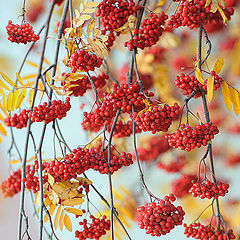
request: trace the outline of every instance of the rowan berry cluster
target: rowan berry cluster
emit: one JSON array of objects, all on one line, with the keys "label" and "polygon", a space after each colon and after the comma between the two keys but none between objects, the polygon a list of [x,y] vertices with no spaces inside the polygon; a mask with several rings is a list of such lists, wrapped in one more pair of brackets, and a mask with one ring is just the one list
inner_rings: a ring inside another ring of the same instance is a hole
[{"label": "rowan berry cluster", "polygon": [[132,51],[134,47],[136,47],[142,49],[147,48],[145,47],[150,47],[157,43],[164,30],[164,28],[163,27],[168,16],[162,11],[162,12],[158,14],[150,13],[148,19],[144,19],[141,24],[140,27],[142,27],[138,30],[139,29],[134,29],[133,32],[133,38],[127,42],[123,43],[125,47],[128,47],[129,51]]},{"label": "rowan berry cluster", "polygon": [[77,51],[71,55],[69,62],[68,60],[68,64],[71,68],[72,66],[71,72],[74,73],[78,70],[87,72],[90,71],[94,71],[95,68],[99,68],[102,65],[103,59],[99,57],[97,57],[97,55],[93,53],[89,54],[90,53],[85,50],[79,50],[81,51]]},{"label": "rowan berry cluster", "polygon": [[30,111],[28,115],[29,119],[30,117],[33,122],[43,122],[46,124],[47,124],[55,119],[57,119],[61,120],[62,118],[66,116],[67,111],[69,111],[71,107],[70,102],[69,103],[70,99],[68,96],[65,101],[65,102],[60,101],[62,100],[54,100],[52,101],[50,107],[45,101],[43,104],[33,108],[33,111]]},{"label": "rowan berry cluster", "polygon": [[216,240],[220,239],[225,240],[230,239],[234,239],[236,238],[234,234],[232,229],[229,229],[227,233],[227,235],[225,229],[221,228],[219,231],[215,229],[214,228],[213,226],[209,225],[206,226],[202,224],[198,223],[193,223],[188,226],[185,224],[183,225],[185,229],[184,232],[185,236],[186,234],[188,238],[191,237],[195,238],[196,239],[203,239],[203,240],[207,239]]},{"label": "rowan berry cluster", "polygon": [[27,44],[29,42],[34,42],[38,40],[39,40],[39,36],[34,33],[32,26],[28,23],[22,24],[20,25],[16,24],[16,25],[11,23],[13,22],[10,20],[9,19],[8,24],[6,27],[8,36],[8,40],[9,40],[18,44],[21,43]]},{"label": "rowan berry cluster", "polygon": [[[143,100],[147,98],[140,92],[140,88],[139,84],[135,83],[130,85],[126,84],[122,84],[118,87],[117,83],[113,85],[112,93],[106,93],[103,101],[100,106],[98,106],[94,111],[89,113],[85,112],[83,113],[84,115],[83,123],[86,127],[90,124],[92,127],[97,126],[109,125],[116,114],[117,110],[121,108],[121,113],[130,113],[132,109],[132,106],[134,106],[134,111],[138,112],[145,108],[145,104]],[[153,93],[145,91],[146,97],[152,97]]]},{"label": "rowan berry cluster", "polygon": [[90,169],[100,172],[102,174],[107,174],[110,172],[112,175],[116,171],[124,166],[128,166],[133,163],[131,154],[127,154],[123,151],[119,156],[111,154],[110,166],[108,165],[107,156],[107,149],[103,152],[97,148],[85,149],[78,147],[80,148],[74,149],[71,153],[64,156],[64,161],[53,161],[49,163],[43,163],[43,168],[45,172],[53,176],[56,182],[60,182],[62,180],[66,181],[72,178],[76,178],[80,174]]},{"label": "rowan berry cluster", "polygon": [[[149,90],[153,85],[153,79],[151,75],[149,74],[139,72],[139,78],[141,79],[143,87],[145,90]],[[127,82],[127,77],[129,68],[127,64],[123,64],[123,66],[122,67],[118,69],[117,73],[117,77],[119,82],[122,83],[126,84]],[[136,83],[137,81],[136,74],[135,70],[133,70],[132,82]]]},{"label": "rowan berry cluster", "polygon": [[[123,123],[121,120],[116,123],[113,133],[113,136],[117,138],[127,137],[131,135],[132,133],[132,121],[130,120],[126,122],[128,123]],[[136,125],[135,126],[135,133],[141,133],[141,129]],[[107,127],[107,131],[110,133],[112,125],[112,124],[108,126]]]},{"label": "rowan berry cluster", "polygon": [[[36,176],[35,175],[39,167],[38,166],[38,162],[36,161],[34,161],[34,163],[31,167],[29,164],[26,168],[26,175],[24,179],[23,177],[23,182],[25,183],[25,187],[30,190],[34,193],[38,192],[40,188],[39,185],[38,177]],[[46,181],[47,176],[46,175],[44,179],[43,177],[43,181]]]},{"label": "rowan berry cluster", "polygon": [[102,236],[106,234],[106,232],[110,230],[110,220],[107,220],[107,218],[104,214],[100,220],[100,218],[96,218],[92,215],[90,215],[91,221],[91,223],[88,223],[87,219],[83,219],[83,221],[78,223],[80,224],[79,225],[83,227],[83,229],[80,233],[80,231],[75,231],[75,237],[80,240],[91,239],[98,239]]},{"label": "rowan berry cluster", "polygon": [[148,162],[152,160],[154,160],[158,158],[160,154],[167,152],[170,148],[171,149],[166,138],[165,139],[165,135],[161,135],[159,136],[154,136],[149,139],[147,148],[139,147],[137,148],[138,156],[141,161]]},{"label": "rowan berry cluster", "polygon": [[184,156],[182,155],[178,155],[176,161],[172,161],[167,163],[163,163],[162,161],[159,161],[156,166],[157,166],[157,168],[161,169],[169,173],[174,173],[178,172],[185,166],[186,160]]},{"label": "rowan berry cluster", "polygon": [[13,172],[9,175],[7,179],[2,182],[1,181],[0,188],[4,197],[12,197],[16,194],[21,191],[21,169],[17,169],[19,170]]},{"label": "rowan berry cluster", "polygon": [[210,199],[212,198],[216,199],[220,196],[224,197],[228,192],[229,184],[225,184],[219,181],[216,184],[208,180],[202,180],[204,181],[194,183],[189,191],[195,197],[199,197],[202,199],[206,198]]},{"label": "rowan berry cluster", "polygon": [[179,129],[174,132],[176,133],[168,134],[166,136],[167,138],[170,146],[176,148],[181,148],[179,149],[184,150],[188,151],[188,152],[197,147],[199,148],[203,145],[204,146],[206,146],[209,141],[215,137],[213,136],[219,133],[219,132],[218,128],[210,123],[206,123],[201,125],[197,125],[195,128],[190,126],[186,126],[185,124],[181,124]]},{"label": "rowan berry cluster", "polygon": [[181,206],[175,207],[171,202],[175,201],[176,199],[174,195],[173,194],[169,194],[169,196],[165,196],[163,201],[162,199],[157,203],[153,202],[149,203],[147,203],[143,206],[142,206],[137,209],[138,213],[138,224],[141,229],[145,229],[146,234],[151,234],[151,236],[158,236],[164,235],[170,232],[175,226],[180,225],[181,225],[185,214]]},{"label": "rowan berry cluster", "polygon": [[[67,88],[67,91],[71,92],[69,96],[74,95],[75,97],[82,96],[86,93],[87,89],[91,89],[91,85],[88,76],[85,76],[77,80],[72,81],[68,81],[66,85],[66,80],[70,75],[71,74],[62,73],[62,76],[64,76],[64,80],[61,83],[62,87],[63,85],[66,91]],[[92,81],[93,81],[96,88],[99,89],[105,86],[106,84],[106,80],[109,79],[109,76],[102,72],[97,76],[91,76]]]},{"label": "rowan berry cluster", "polygon": [[182,198],[189,194],[189,191],[192,186],[192,182],[195,181],[197,181],[197,177],[196,175],[192,175],[184,174],[180,176],[180,178],[174,180],[171,184],[170,189],[171,187],[171,192],[178,198]]},{"label": "rowan berry cluster", "polygon": [[5,124],[9,127],[15,127],[19,129],[20,129],[27,126],[28,116],[28,115],[30,111],[31,110],[29,110],[24,109],[20,111],[19,114],[15,114],[11,117],[5,118],[4,120]]},{"label": "rowan berry cluster", "polygon": [[172,123],[173,120],[178,116],[180,109],[179,105],[175,102],[173,106],[164,105],[163,107],[161,106],[155,106],[151,107],[151,106],[145,111],[143,111],[138,114],[139,113],[134,113],[134,120],[139,127],[141,129],[145,132],[146,131],[150,131],[154,134],[157,132],[162,131],[166,132]]},{"label": "rowan berry cluster", "polygon": [[175,14],[170,16],[170,20],[167,22],[167,26],[171,29],[172,28],[177,28],[181,26],[186,26],[190,29],[199,28],[201,24],[205,24],[209,21],[208,20],[210,9],[210,7],[205,7],[206,1],[204,0],[199,1],[197,0],[191,0],[189,1],[185,0],[181,0],[179,4],[178,9]]}]

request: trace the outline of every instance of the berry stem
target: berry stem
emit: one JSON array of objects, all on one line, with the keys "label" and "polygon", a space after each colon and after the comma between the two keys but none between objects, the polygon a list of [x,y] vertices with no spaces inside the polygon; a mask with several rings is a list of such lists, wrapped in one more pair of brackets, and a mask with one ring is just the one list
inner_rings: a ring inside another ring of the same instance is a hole
[{"label": "berry stem", "polygon": [[[202,23],[199,29],[199,33],[198,38],[199,36],[198,43],[198,61],[199,59],[198,66],[201,71],[202,61],[202,40],[203,30],[203,26]],[[211,140],[208,144],[209,149],[208,156],[209,154],[210,168],[213,182],[216,184],[215,171],[214,166],[212,149],[212,145]],[[204,91],[201,87],[200,89],[202,100],[203,106],[205,119],[207,123],[210,123],[210,119],[209,112],[208,108]],[[221,217],[220,208],[218,199],[216,199],[216,209],[217,227],[217,231],[220,231]]]}]

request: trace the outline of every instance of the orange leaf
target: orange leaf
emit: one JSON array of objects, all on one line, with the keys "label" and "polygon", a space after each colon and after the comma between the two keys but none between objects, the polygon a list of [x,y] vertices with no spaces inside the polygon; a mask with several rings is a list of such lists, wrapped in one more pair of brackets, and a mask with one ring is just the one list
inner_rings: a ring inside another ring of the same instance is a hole
[{"label": "orange leaf", "polygon": [[10,113],[12,106],[13,93],[11,91],[8,95],[7,100],[7,109]]},{"label": "orange leaf", "polygon": [[220,72],[222,68],[224,63],[223,58],[219,58],[215,64],[213,70],[213,72],[214,70],[216,74],[220,73]]},{"label": "orange leaf", "polygon": [[60,204],[56,213],[56,215],[54,221],[54,225],[55,231],[58,227],[60,216],[61,210],[61,206]]},{"label": "orange leaf", "polygon": [[201,71],[197,66],[195,69],[195,75],[198,81],[203,85],[204,85],[204,82]]},{"label": "orange leaf", "polygon": [[238,116],[240,108],[239,102],[238,91],[235,89],[231,87],[230,88],[230,99],[233,105],[233,108],[236,115]]},{"label": "orange leaf", "polygon": [[224,103],[225,105],[228,110],[231,111],[231,101],[230,97],[228,84],[224,81],[223,81],[221,85],[221,87]]},{"label": "orange leaf", "polygon": [[72,232],[72,224],[70,219],[68,215],[66,214],[65,213],[64,220],[64,224],[68,231]]},{"label": "orange leaf", "polygon": [[213,76],[210,76],[207,81],[207,97],[209,102],[211,102],[213,96],[213,92],[214,78]]},{"label": "orange leaf", "polygon": [[81,210],[74,208],[64,208],[64,210],[68,212],[69,213],[70,213],[81,216],[83,215],[83,212]]},{"label": "orange leaf", "polygon": [[60,215],[59,224],[60,229],[62,230],[63,228],[64,215],[64,211],[63,209]]},{"label": "orange leaf", "polygon": [[68,199],[62,202],[62,205],[69,206],[79,205],[85,201],[81,198],[74,198],[72,199]]}]

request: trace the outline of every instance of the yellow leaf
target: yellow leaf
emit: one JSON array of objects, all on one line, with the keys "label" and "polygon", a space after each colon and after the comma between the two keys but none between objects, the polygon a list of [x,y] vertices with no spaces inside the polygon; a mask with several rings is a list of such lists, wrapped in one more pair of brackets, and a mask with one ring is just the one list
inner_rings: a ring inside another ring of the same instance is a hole
[{"label": "yellow leaf", "polygon": [[20,90],[18,89],[14,91],[12,101],[12,110],[14,110],[16,105],[17,100],[19,95]]},{"label": "yellow leaf", "polygon": [[4,118],[0,112],[0,121],[2,121],[3,123]]},{"label": "yellow leaf", "polygon": [[79,19],[76,24],[76,28],[80,26],[87,20],[91,19],[91,16],[89,15],[81,15]]},{"label": "yellow leaf", "polygon": [[[80,14],[78,10],[76,8],[75,11],[75,15],[77,19],[80,17]],[[81,13],[81,10],[80,11]]]},{"label": "yellow leaf", "polygon": [[19,108],[24,99],[26,95],[26,91],[27,93],[26,89],[23,89],[18,97],[16,105],[16,109]]},{"label": "yellow leaf", "polygon": [[2,143],[2,137],[0,135],[0,143]]},{"label": "yellow leaf", "polygon": [[83,203],[85,201],[81,198],[75,198],[71,199],[68,199],[62,202],[61,204],[66,206],[70,206],[79,205]]},{"label": "yellow leaf", "polygon": [[44,200],[44,204],[47,208],[51,203],[51,201],[49,197],[45,197],[47,198]]},{"label": "yellow leaf", "polygon": [[23,86],[24,84],[22,79],[18,73],[16,72],[17,81]]},{"label": "yellow leaf", "polygon": [[195,75],[198,81],[203,85],[204,85],[204,82],[201,71],[197,66],[195,69]]},{"label": "yellow leaf", "polygon": [[221,87],[224,103],[225,105],[228,110],[231,111],[231,102],[229,93],[229,89],[228,85],[224,80],[221,85]]},{"label": "yellow leaf", "polygon": [[0,87],[0,95],[4,95],[4,91],[1,85]]},{"label": "yellow leaf", "polygon": [[60,215],[59,224],[60,229],[62,230],[63,228],[64,212],[64,211],[63,209]]},{"label": "yellow leaf", "polygon": [[13,94],[11,91],[8,95],[7,100],[7,109],[10,113],[12,105]]},{"label": "yellow leaf", "polygon": [[228,18],[226,16],[222,8],[220,7],[218,7],[218,10],[222,17],[224,24],[227,25]]},{"label": "yellow leaf", "polygon": [[35,68],[39,67],[38,66],[37,64],[31,61],[27,60],[26,63],[27,63],[31,66]]},{"label": "yellow leaf", "polygon": [[7,133],[5,129],[1,123],[0,124],[0,133],[5,136],[7,135]]},{"label": "yellow leaf", "polygon": [[64,224],[68,231],[72,232],[72,224],[70,219],[68,215],[66,214],[65,213],[64,220]]},{"label": "yellow leaf", "polygon": [[1,102],[0,103],[0,108],[6,116],[6,117],[10,117],[6,110],[4,108]]},{"label": "yellow leaf", "polygon": [[54,225],[55,231],[58,227],[58,225],[60,217],[61,209],[61,205],[59,205],[58,209],[55,216],[54,223]]},{"label": "yellow leaf", "polygon": [[99,2],[90,2],[86,4],[86,7],[97,7],[99,4]]},{"label": "yellow leaf", "polygon": [[46,76],[46,80],[48,85],[50,86],[51,85],[51,81],[49,76],[47,72]]},{"label": "yellow leaf", "polygon": [[209,102],[211,102],[213,96],[213,92],[214,78],[213,76],[210,76],[207,81],[207,97]]},{"label": "yellow leaf", "polygon": [[95,12],[97,10],[94,8],[88,8],[84,9],[82,13],[85,14],[90,14]]},{"label": "yellow leaf", "polygon": [[[52,216],[57,206],[55,204],[51,204],[48,210],[50,215],[51,216]],[[44,219],[45,224],[49,219],[47,213],[46,213]]]},{"label": "yellow leaf", "polygon": [[[36,74],[29,74],[24,76],[23,75],[22,80],[26,80],[31,79],[36,77]],[[24,84],[23,85],[24,87]]]},{"label": "yellow leaf", "polygon": [[239,95],[237,90],[231,87],[230,88],[230,98],[233,105],[233,108],[236,115],[238,116],[240,108],[239,101]]},{"label": "yellow leaf", "polygon": [[64,208],[64,210],[68,212],[69,213],[70,213],[81,216],[83,215],[83,212],[81,210],[74,208]]},{"label": "yellow leaf", "polygon": [[18,86],[11,80],[10,79],[10,78],[3,73],[0,72],[0,73],[4,80],[12,86],[16,88]]},{"label": "yellow leaf", "polygon": [[9,90],[10,90],[1,79],[0,80],[0,87],[1,85],[4,89]]},{"label": "yellow leaf", "polygon": [[225,0],[217,0],[219,5],[223,7],[224,10],[225,8]]},{"label": "yellow leaf", "polygon": [[9,162],[9,164],[15,164],[20,162],[20,160],[11,160],[7,162]]},{"label": "yellow leaf", "polygon": [[3,95],[3,100],[2,98],[3,104],[3,106],[6,111],[7,111],[7,100],[6,95]]},{"label": "yellow leaf", "polygon": [[211,12],[215,13],[217,11],[218,7],[218,2],[216,0],[212,0],[212,4],[210,9],[210,13]]},{"label": "yellow leaf", "polygon": [[55,181],[53,177],[49,174],[48,175],[48,181],[50,185],[53,185]]},{"label": "yellow leaf", "polygon": [[71,190],[68,195],[69,195],[70,198],[73,198],[77,196],[78,195],[78,191],[76,190]]},{"label": "yellow leaf", "polygon": [[100,37],[102,32],[101,31],[99,28],[95,28],[94,33],[94,37]]},{"label": "yellow leaf", "polygon": [[91,19],[89,23],[87,28],[86,33],[88,37],[90,36],[94,28],[95,22],[96,20],[95,19]]},{"label": "yellow leaf", "polygon": [[49,195],[48,195],[53,204],[56,204],[56,206],[59,202],[59,198],[57,193],[52,189],[49,190]]},{"label": "yellow leaf", "polygon": [[29,92],[29,97],[28,101],[29,99],[29,104],[31,108],[33,101],[33,92],[32,88]]},{"label": "yellow leaf", "polygon": [[213,72],[214,70],[216,74],[219,74],[222,68],[224,63],[223,58],[219,58],[215,64],[213,70]]},{"label": "yellow leaf", "polygon": [[211,0],[207,0],[205,5],[205,9],[211,2]]},{"label": "yellow leaf", "polygon": [[75,179],[84,184],[90,185],[91,183],[92,185],[92,181],[87,178],[78,177]]},{"label": "yellow leaf", "polygon": [[58,185],[59,184],[54,183],[52,186],[52,187],[56,193],[57,192],[59,194],[61,194],[64,199],[68,199],[69,197],[69,196],[65,189]]}]

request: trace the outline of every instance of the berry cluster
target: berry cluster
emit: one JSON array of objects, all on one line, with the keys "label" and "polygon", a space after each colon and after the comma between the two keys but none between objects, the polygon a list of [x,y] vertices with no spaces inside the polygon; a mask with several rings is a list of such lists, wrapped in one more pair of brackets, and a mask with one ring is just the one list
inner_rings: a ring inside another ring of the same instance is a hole
[{"label": "berry cluster", "polygon": [[[131,135],[132,133],[132,122],[130,119],[127,123],[123,123],[121,120],[116,123],[113,133],[113,136],[117,138],[127,137]],[[135,133],[141,133],[141,129],[136,125],[135,126]],[[112,124],[108,126],[107,127],[107,131],[110,133],[111,130]]]},{"label": "berry cluster", "polygon": [[[210,12],[209,15],[207,24],[204,25],[205,30],[209,33],[215,33],[220,31],[224,29],[225,25],[222,17],[219,11],[218,11],[214,13]],[[232,8],[225,8],[223,11],[227,19],[230,20],[232,15],[234,14],[234,9]]]},{"label": "berry cluster", "polygon": [[199,148],[203,145],[204,146],[206,146],[209,141],[215,137],[213,136],[219,133],[219,132],[218,128],[210,123],[206,123],[202,125],[198,125],[194,128],[190,126],[186,126],[185,124],[181,124],[179,129],[174,132],[176,133],[168,134],[166,136],[167,138],[170,146],[176,148],[181,148],[179,149],[184,150],[188,151],[188,152],[197,147]]},{"label": "berry cluster", "polygon": [[136,5],[133,0],[125,1],[127,0],[109,0],[105,1],[101,1],[97,8],[95,15],[100,17],[100,20],[103,26],[103,32],[101,33],[105,34],[106,31],[111,31],[111,32],[115,29],[119,28],[127,22],[129,16],[134,14],[136,11],[140,10],[140,6],[136,6]]},{"label": "berry cluster", "polygon": [[186,0],[182,0],[179,4],[178,9],[175,14],[170,16],[170,20],[167,22],[167,26],[171,29],[172,28],[177,28],[181,26],[186,26],[190,29],[199,28],[201,24],[206,24],[208,21],[209,14],[210,10],[209,6],[205,8],[206,1],[204,0],[199,1],[197,0],[189,0],[191,1]]},{"label": "berry cluster", "polygon": [[[133,105],[136,112],[138,112],[145,108],[144,98],[145,100],[146,98],[140,91],[140,87],[138,83],[130,85],[126,84],[122,84],[118,87],[117,83],[113,85],[112,93],[105,93],[105,97],[101,105],[97,107],[94,111],[90,113],[84,112],[84,116],[83,123],[86,127],[90,124],[93,128],[94,124],[96,126],[109,125],[116,114],[117,110],[120,108],[122,113],[130,113]],[[145,91],[147,97],[152,97],[153,93]]]},{"label": "berry cluster", "polygon": [[[68,81],[68,76],[69,78],[70,74],[62,73],[63,78],[64,77],[62,82],[61,83],[62,87],[63,85],[65,89],[65,91],[72,92],[68,95],[74,95],[75,97],[82,96],[86,93],[87,89],[91,89],[91,85],[88,76],[85,76],[77,80]],[[96,88],[99,89],[105,86],[106,84],[106,80],[109,79],[109,76],[102,72],[97,76],[91,76],[92,80],[94,83]]]},{"label": "berry cluster", "polygon": [[11,197],[15,195],[16,194],[21,191],[21,169],[17,169],[19,170],[13,172],[9,175],[7,179],[2,182],[1,181],[0,188],[4,197]]},{"label": "berry cluster", "polygon": [[95,68],[99,68],[102,64],[103,59],[99,57],[97,57],[97,55],[93,53],[91,54],[85,50],[81,50],[72,54],[68,63],[69,66],[72,67],[71,72],[74,73],[78,70],[87,72],[90,71],[94,71]]},{"label": "berry cluster", "polygon": [[134,113],[134,120],[139,127],[141,129],[145,132],[146,131],[150,131],[154,134],[157,132],[162,131],[166,132],[172,123],[173,120],[178,116],[180,109],[179,105],[176,103],[172,106],[164,105],[164,107],[158,106],[149,107],[148,111],[143,111],[138,114],[139,113]]},{"label": "berry cluster", "polygon": [[165,135],[161,135],[159,136],[154,136],[149,139],[147,148],[139,147],[137,148],[138,156],[141,161],[148,162],[152,160],[154,160],[158,158],[160,154],[167,152],[170,148],[171,149],[166,138],[165,139]]},{"label": "berry cluster", "polygon": [[[153,85],[153,79],[151,75],[149,74],[139,72],[139,78],[141,79],[143,87],[145,90],[149,90]],[[128,71],[129,69],[127,64],[122,64],[124,65],[120,68],[119,68],[117,73],[118,75],[118,81],[121,83],[127,83],[127,79]],[[137,82],[136,73],[134,69],[132,78],[133,76],[132,82]]]},{"label": "berry cluster", "polygon": [[92,169],[101,173],[102,174],[107,174],[110,172],[112,175],[116,171],[124,166],[128,166],[133,163],[131,154],[127,154],[123,151],[119,156],[111,154],[110,166],[108,166],[107,157],[107,149],[104,153],[97,148],[86,149],[80,148],[74,149],[71,153],[64,156],[64,161],[52,161],[49,163],[43,163],[43,168],[45,172],[53,176],[56,182],[60,182],[62,180],[66,181],[72,178],[76,178],[80,174],[81,174],[89,169]]},{"label": "berry cluster", "polygon": [[127,42],[124,43],[124,46],[128,48],[131,52],[135,46],[136,47],[143,49],[147,47],[150,47],[157,43],[164,30],[163,26],[168,16],[162,11],[159,15],[152,13],[149,14],[149,18],[143,20],[140,26],[141,27],[138,31],[138,29],[134,29],[133,32],[133,38]]},{"label": "berry cluster", "polygon": [[161,169],[169,173],[174,173],[178,172],[185,166],[186,160],[184,156],[182,155],[178,155],[176,161],[173,161],[169,162],[166,164],[162,162],[161,161],[157,163],[157,168]]},{"label": "berry cluster", "polygon": [[192,182],[197,180],[197,176],[195,175],[190,175],[184,174],[180,176],[181,177],[175,180],[171,183],[171,192],[178,198],[182,198],[189,194],[189,191],[192,186]]},{"label": "berry cluster", "polygon": [[27,126],[28,116],[28,115],[30,111],[31,110],[27,110],[23,109],[24,110],[21,110],[19,114],[15,114],[11,117],[5,118],[4,120],[5,124],[9,127],[15,127],[19,129],[20,129]]},{"label": "berry cluster", "polygon": [[220,196],[224,197],[226,193],[228,193],[229,184],[225,184],[221,182],[217,182],[216,184],[208,180],[202,180],[204,181],[194,183],[189,191],[195,197],[199,197],[202,199],[206,198],[210,199],[212,198],[216,199]]},{"label": "berry cluster", "polygon": [[157,203],[153,202],[149,203],[147,203],[143,206],[139,207],[137,210],[139,215],[138,216],[138,224],[141,229],[145,229],[146,234],[151,234],[151,236],[159,236],[164,235],[170,232],[175,226],[180,225],[181,225],[185,214],[181,206],[175,207],[171,202],[175,201],[176,199],[173,194],[169,194],[169,196],[165,196],[163,201],[162,199]]},{"label": "berry cluster", "polygon": [[28,115],[29,119],[30,117],[33,122],[43,122],[46,124],[47,124],[55,119],[59,119],[60,120],[64,117],[66,116],[67,111],[69,111],[71,107],[70,102],[69,103],[70,99],[71,98],[67,97],[65,102],[64,103],[60,100],[54,100],[51,102],[51,106],[48,107],[46,102],[42,103],[44,104],[33,108],[33,111],[30,111]]},{"label": "berry cluster", "polygon": [[90,215],[91,221],[93,222],[89,223],[88,224],[87,219],[83,219],[83,221],[78,223],[81,226],[83,226],[83,230],[81,232],[79,231],[75,231],[75,237],[80,240],[91,239],[98,239],[107,233],[105,232],[110,230],[110,220],[105,220],[107,219],[105,215],[104,214],[100,220],[100,218],[96,218],[92,215]]},{"label": "berry cluster", "polygon": [[[39,185],[38,177],[36,176],[35,175],[39,167],[38,166],[38,162],[36,161],[34,161],[34,163],[31,167],[29,164],[26,168],[26,176],[27,177],[23,178],[23,182],[24,182],[27,189],[32,190],[33,194],[34,193],[38,192],[40,188]],[[47,175],[44,180],[46,181],[46,180]]]},{"label": "berry cluster", "polygon": [[33,33],[35,32],[32,30],[32,26],[31,26],[27,23],[19,25],[17,24],[12,24],[12,21],[10,20],[9,19],[8,24],[6,27],[8,35],[8,40],[9,40],[18,44],[21,43],[27,44],[27,42],[34,42],[38,40],[39,40],[39,36]]},{"label": "berry cluster", "polygon": [[183,225],[185,229],[184,234],[186,234],[188,238],[191,237],[192,237],[196,239],[209,239],[216,240],[220,239],[225,240],[235,239],[236,238],[234,234],[233,235],[233,230],[231,229],[228,230],[227,235],[224,228],[223,230],[221,227],[220,231],[216,230],[215,230],[213,226],[209,225],[206,226],[199,223],[193,223],[188,226],[185,224]]}]

